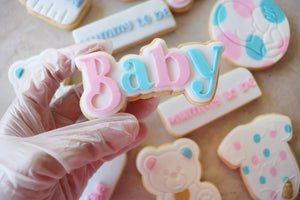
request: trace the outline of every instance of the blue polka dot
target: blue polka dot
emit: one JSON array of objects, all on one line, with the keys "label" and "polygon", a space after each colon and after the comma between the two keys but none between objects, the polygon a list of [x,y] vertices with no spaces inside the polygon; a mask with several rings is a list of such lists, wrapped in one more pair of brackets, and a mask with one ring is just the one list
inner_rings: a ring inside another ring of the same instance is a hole
[{"label": "blue polka dot", "polygon": [[287,124],[286,126],[285,124],[285,129],[286,133],[291,133],[292,132],[292,128],[291,125]]},{"label": "blue polka dot", "polygon": [[262,0],[260,4],[260,8],[262,13],[266,20],[272,23],[278,24],[279,23],[283,22],[285,18],[285,14],[283,12],[273,1],[274,0]]},{"label": "blue polka dot", "polygon": [[259,134],[255,134],[253,138],[253,139],[255,143],[259,143],[261,140],[261,138]]},{"label": "blue polka dot", "polygon": [[189,148],[184,148],[183,150],[182,148],[182,153],[185,157],[190,158],[192,158],[193,154],[192,150]]},{"label": "blue polka dot", "polygon": [[220,3],[215,10],[214,14],[213,15],[212,24],[215,26],[220,24],[225,20],[227,15],[226,10],[227,9],[223,6],[224,5]]},{"label": "blue polka dot", "polygon": [[267,148],[263,150],[263,153],[265,157],[269,157],[270,155],[270,150]]},{"label": "blue polka dot", "polygon": [[288,177],[284,177],[282,182],[285,183],[288,179]]},{"label": "blue polka dot", "polygon": [[260,184],[265,184],[266,182],[266,178],[264,176],[260,176],[259,180]]},{"label": "blue polka dot", "polygon": [[16,69],[15,71],[15,75],[19,80],[24,72],[24,68],[22,67],[20,67]]},{"label": "blue polka dot", "polygon": [[255,60],[262,60],[263,58],[266,54],[266,47],[263,41],[259,36],[255,35],[249,35],[246,40],[246,51],[248,56]]},{"label": "blue polka dot", "polygon": [[248,166],[244,166],[242,169],[243,173],[246,175],[247,175],[251,172],[250,171]]}]

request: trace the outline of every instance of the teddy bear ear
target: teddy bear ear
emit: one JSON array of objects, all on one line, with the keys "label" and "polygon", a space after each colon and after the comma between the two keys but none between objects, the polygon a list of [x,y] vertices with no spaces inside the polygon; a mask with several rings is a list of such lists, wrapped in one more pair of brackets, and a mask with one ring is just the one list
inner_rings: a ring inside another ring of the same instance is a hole
[{"label": "teddy bear ear", "polygon": [[147,159],[145,162],[145,165],[146,169],[151,170],[152,170],[156,163],[156,158],[152,157],[148,158]]},{"label": "teddy bear ear", "polygon": [[142,173],[147,173],[147,172],[152,170],[153,169],[155,165],[157,160],[156,157],[155,149],[151,148],[144,148],[144,149],[140,151],[137,157],[136,163],[138,170]]},{"label": "teddy bear ear", "polygon": [[191,148],[187,147],[184,147],[181,151],[182,155],[186,157],[187,158],[191,159],[193,156],[193,150],[192,152]]},{"label": "teddy bear ear", "polygon": [[190,139],[185,138],[183,139],[179,139],[175,142],[178,149],[181,153],[185,157],[190,159],[194,157],[198,159],[200,152],[200,150],[198,146],[194,141]]}]

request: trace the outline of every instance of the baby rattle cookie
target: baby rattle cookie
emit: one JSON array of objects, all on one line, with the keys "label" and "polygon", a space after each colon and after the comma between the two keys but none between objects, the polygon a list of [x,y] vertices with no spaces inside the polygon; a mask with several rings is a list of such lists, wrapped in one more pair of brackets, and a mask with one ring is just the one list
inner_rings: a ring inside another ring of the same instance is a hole
[{"label": "baby rattle cookie", "polygon": [[117,157],[110,161],[105,162],[95,173],[89,180],[87,185],[80,198],[80,200],[109,200],[111,197],[114,191],[126,165],[127,161],[127,155],[125,154],[121,154],[121,155]]},{"label": "baby rattle cookie", "polygon": [[[38,71],[42,65],[43,59],[52,49],[47,49],[38,55],[27,59],[28,60],[21,60],[14,63],[10,66],[8,73],[8,77],[10,82],[13,86],[16,95],[18,95],[25,91],[30,86],[26,85],[30,83],[29,79],[41,79],[40,75],[37,75],[36,71]],[[64,95],[72,86],[70,84],[70,78],[67,78],[61,83],[59,88],[56,91],[52,99],[52,101],[54,101]]]},{"label": "baby rattle cookie", "polygon": [[177,13],[181,13],[186,12],[191,9],[191,8],[193,4],[194,0],[166,0],[166,2],[171,10],[172,12]]},{"label": "baby rattle cookie", "polygon": [[32,15],[36,16],[52,25],[65,30],[71,30],[78,26],[81,21],[84,17],[89,9],[91,4],[91,0],[20,0],[21,3],[26,6],[27,9]]},{"label": "baby rattle cookie", "polygon": [[126,101],[134,101],[140,99],[145,99],[153,97],[172,94],[174,95],[183,93],[190,102],[197,105],[203,105],[209,103],[214,97],[219,71],[218,60],[223,48],[223,43],[214,41],[205,44],[197,43],[189,43],[183,44],[176,48],[167,48],[165,41],[161,39],[155,39],[151,44],[142,48],[139,55],[126,55],[118,62],[109,54],[105,52],[96,52],[86,55],[80,56],[75,59],[76,66],[82,71],[84,90],[81,100],[81,108],[83,112],[88,119],[98,118],[104,116],[110,115],[119,111],[126,106]]},{"label": "baby rattle cookie", "polygon": [[288,21],[282,10],[271,0],[219,0],[212,11],[209,23],[209,30],[211,38],[217,40],[222,41],[226,47],[223,55],[231,64],[248,68],[252,70],[259,70],[271,66],[280,60],[285,53],[288,47],[290,39],[290,30]]},{"label": "baby rattle cookie", "polygon": [[184,138],[176,140],[173,144],[168,144],[157,148],[147,147],[140,151],[137,157],[136,163],[138,171],[141,173],[144,186],[151,193],[157,196],[157,199],[164,200],[196,200],[201,199],[218,200],[222,199],[218,190],[213,184],[206,182],[200,182],[201,174],[201,165],[199,161],[200,154],[200,150],[197,144],[192,140]]},{"label": "baby rattle cookie", "polygon": [[249,192],[254,199],[271,200],[275,200],[296,199],[299,191],[300,179],[299,167],[292,151],[287,142],[292,139],[292,126],[290,118],[286,116],[278,114],[266,114],[256,118],[251,123],[237,127],[230,132],[223,140],[218,149],[218,153],[221,159],[232,169],[240,168],[240,172]]}]

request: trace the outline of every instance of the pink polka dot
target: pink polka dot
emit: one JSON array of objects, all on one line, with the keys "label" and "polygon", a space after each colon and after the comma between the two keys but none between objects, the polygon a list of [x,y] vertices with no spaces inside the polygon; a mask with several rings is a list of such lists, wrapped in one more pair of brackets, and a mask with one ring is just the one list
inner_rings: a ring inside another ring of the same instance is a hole
[{"label": "pink polka dot", "polygon": [[257,163],[258,165],[258,157],[255,155],[251,157],[251,160],[252,164],[256,165]]},{"label": "pink polka dot", "polygon": [[283,150],[281,151],[280,151],[279,155],[281,159],[282,160],[286,160],[287,155],[285,151]]},{"label": "pink polka dot", "polygon": [[270,133],[270,137],[272,138],[276,138],[277,134],[277,131],[276,130],[272,130]]},{"label": "pink polka dot", "polygon": [[235,10],[241,17],[246,18],[251,17],[253,13],[254,9],[254,5],[252,1],[253,0],[237,0],[233,1],[233,6]]},{"label": "pink polka dot", "polygon": [[239,38],[237,36],[230,32],[226,32],[221,34],[217,37],[217,41],[218,40],[224,43],[225,47],[224,54],[228,59],[232,60],[236,60],[240,58],[241,54],[241,47]]},{"label": "pink polka dot", "polygon": [[234,142],[233,146],[234,144],[234,149],[238,151],[239,150],[241,149],[241,145],[240,142]]},{"label": "pink polka dot", "polygon": [[279,46],[277,46],[280,51],[282,55],[285,54],[285,53],[287,50],[289,43],[290,39],[289,37],[285,37],[286,38],[282,38],[280,41],[279,39],[278,45]]},{"label": "pink polka dot", "polygon": [[277,171],[275,167],[271,167],[270,169],[270,173],[274,178],[277,174]]},{"label": "pink polka dot", "polygon": [[270,194],[271,200],[275,200],[277,197],[277,195],[275,191],[272,191]]}]

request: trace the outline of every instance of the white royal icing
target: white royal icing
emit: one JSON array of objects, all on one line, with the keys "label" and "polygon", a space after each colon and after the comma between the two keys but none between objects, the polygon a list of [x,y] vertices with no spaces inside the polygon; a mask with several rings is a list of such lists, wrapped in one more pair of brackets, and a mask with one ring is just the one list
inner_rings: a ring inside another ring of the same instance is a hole
[{"label": "white royal icing", "polygon": [[215,97],[210,104],[202,106],[195,106],[188,102],[183,95],[171,98],[165,101],[158,106],[159,113],[166,127],[171,134],[176,137],[181,137],[223,116],[240,107],[261,96],[261,92],[251,72],[243,68],[238,68],[220,76],[219,79]]},{"label": "white royal icing", "polygon": [[209,24],[211,38],[224,42],[226,48],[223,55],[235,65],[247,67],[251,69],[261,69],[272,65],[278,61],[285,53],[288,47],[290,38],[290,30],[288,21],[282,10],[271,0],[219,0],[213,10]]},{"label": "white royal icing", "polygon": [[[30,88],[31,81],[38,81],[38,80],[42,81],[43,77],[38,72],[43,65],[43,58],[53,49],[47,49],[38,55],[30,58],[26,60],[18,61],[12,64],[8,72],[8,77],[10,82],[13,86],[15,92],[17,96],[25,91]],[[72,86],[68,85],[67,84],[66,86],[64,82],[62,82],[53,97],[52,101],[53,101],[59,98],[65,94]]]},{"label": "white royal icing", "polygon": [[288,178],[291,182],[293,191],[291,200],[297,197],[300,181],[299,168],[292,151],[287,142],[292,139],[292,129],[291,120],[286,116],[278,114],[269,114],[267,115],[259,116],[249,124],[239,126],[232,130],[223,140],[218,149],[219,156],[232,168],[240,168],[241,174],[249,191],[255,199],[270,200],[285,200],[282,196],[283,188],[285,183]]},{"label": "white royal icing", "polygon": [[26,2],[26,6],[30,9],[37,13],[50,19],[58,23],[65,25],[72,24],[78,17],[88,1],[89,0],[27,0]]},{"label": "white royal icing", "polygon": [[102,200],[108,200],[110,199],[119,180],[122,174],[124,169],[127,162],[127,154],[123,154],[119,156],[110,161],[104,163],[95,173],[89,180],[87,185],[80,198],[80,200],[86,200],[90,194],[94,192],[96,187],[97,183],[100,183],[108,187],[108,192],[103,195],[104,196]]},{"label": "white royal icing", "polygon": [[164,200],[175,200],[174,194],[186,191],[188,194],[183,195],[180,199],[188,199],[192,200],[199,199],[204,199],[217,200],[222,199],[218,190],[213,184],[206,182],[200,182],[201,174],[201,165],[199,161],[200,154],[200,150],[197,144],[193,141],[189,139],[178,139],[172,144],[159,147],[160,148],[147,147],[141,150],[138,154],[136,162],[138,170],[141,174],[145,188],[151,193],[157,196],[157,199]]},{"label": "white royal icing", "polygon": [[150,0],[128,9],[102,19],[82,27],[76,29],[72,31],[73,37],[76,43],[82,42],[91,39],[111,39],[113,43],[113,48],[114,52],[120,51],[133,45],[139,43],[144,40],[151,39],[155,36],[156,37],[159,35],[175,30],[176,26],[176,23],[166,3],[161,0]]}]

